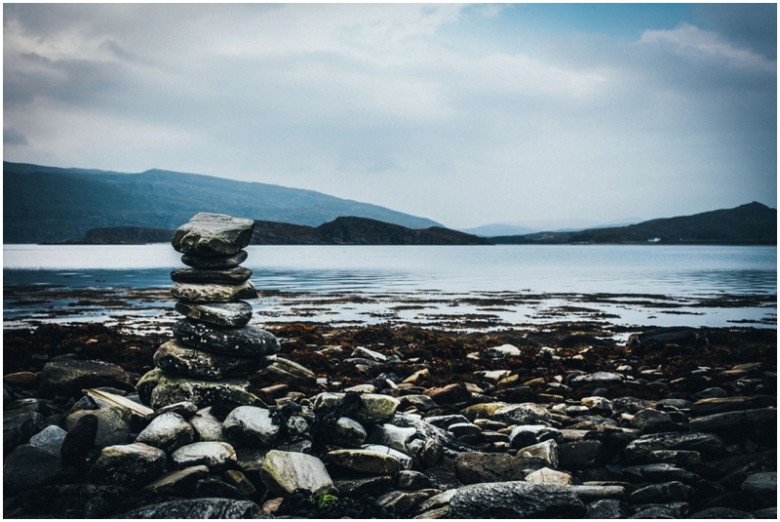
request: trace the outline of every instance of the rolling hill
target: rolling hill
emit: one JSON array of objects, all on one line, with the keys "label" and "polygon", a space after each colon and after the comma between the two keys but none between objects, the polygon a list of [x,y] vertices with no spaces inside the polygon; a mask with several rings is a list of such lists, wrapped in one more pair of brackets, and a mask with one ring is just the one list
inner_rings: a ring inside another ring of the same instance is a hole
[{"label": "rolling hill", "polygon": [[364,217],[415,229],[427,228],[440,225],[431,220],[398,212],[379,206],[343,199],[312,191],[261,183],[243,182],[210,176],[155,170],[132,174],[84,169],[69,169],[3,162],[3,230],[5,243],[28,243],[55,242],[84,237],[90,228],[127,227],[174,229],[199,211],[222,213],[260,220],[315,226],[331,221],[341,216]]},{"label": "rolling hill", "polygon": [[491,237],[491,242],[498,244],[559,244],[582,243],[642,243],[679,244],[777,244],[777,210],[757,202],[753,202],[731,209],[723,209],[686,216],[655,219],[628,226],[599,228],[570,232],[543,232],[524,235]]}]

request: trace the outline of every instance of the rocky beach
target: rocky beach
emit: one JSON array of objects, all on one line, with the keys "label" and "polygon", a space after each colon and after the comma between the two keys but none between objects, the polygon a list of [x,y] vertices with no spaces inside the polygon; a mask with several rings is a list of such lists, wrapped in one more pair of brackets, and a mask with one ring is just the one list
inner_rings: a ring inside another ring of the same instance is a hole
[{"label": "rocky beach", "polygon": [[[726,327],[660,328],[619,325],[581,301],[564,305],[583,308],[581,321],[562,320],[552,314],[545,324],[506,325],[479,317],[430,317],[426,324],[375,323],[329,324],[315,307],[309,320],[285,321],[257,314],[247,302],[258,295],[241,265],[251,228],[240,220],[202,217],[180,228],[172,241],[187,266],[172,269],[173,289],[137,291],[135,298],[164,303],[168,312],[124,320],[26,324],[4,329],[4,517],[16,518],[776,518],[776,328]],[[84,306],[107,299],[124,300],[127,296],[99,296],[86,291],[77,298]],[[497,298],[480,304],[496,310],[513,304]]]}]

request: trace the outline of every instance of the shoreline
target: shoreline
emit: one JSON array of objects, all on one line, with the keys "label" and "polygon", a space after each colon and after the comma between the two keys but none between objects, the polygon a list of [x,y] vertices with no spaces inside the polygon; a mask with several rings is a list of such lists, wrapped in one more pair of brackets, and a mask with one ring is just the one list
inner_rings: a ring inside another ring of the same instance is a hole
[{"label": "shoreline", "polygon": [[[32,318],[23,328],[4,328],[4,426],[13,434],[6,448],[4,516],[8,518],[97,518],[147,516],[178,519],[184,506],[196,513],[224,508],[225,499],[249,509],[239,515],[302,518],[372,517],[473,518],[507,516],[516,502],[564,502],[527,515],[535,518],[553,516],[610,518],[777,517],[775,498],[766,491],[776,479],[776,328],[737,325],[715,328],[662,328],[616,325],[580,303],[568,303],[567,315],[582,308],[579,321],[553,317],[550,323],[502,325],[466,317],[468,328],[451,328],[449,318],[435,317],[421,325],[390,322],[331,324],[316,311],[334,302],[315,302],[305,293],[281,296],[311,308],[318,321],[283,320],[255,313],[253,323],[277,335],[287,370],[252,374],[249,389],[277,416],[299,411],[309,428],[259,448],[227,437],[237,456],[231,465],[198,471],[197,477],[177,482],[180,471],[171,463],[160,480],[125,488],[91,483],[89,471],[99,448],[84,449],[78,465],[20,461],[18,454],[31,434],[14,432],[32,417],[69,436],[74,428],[69,418],[91,408],[82,390],[96,383],[55,388],[48,367],[67,361],[99,361],[128,375],[122,382],[104,382],[105,390],[136,398],[134,383],[154,366],[153,356],[160,345],[171,339],[174,317],[167,288],[98,297],[105,288],[71,294],[77,304],[67,309],[112,306],[117,310],[136,310],[112,320],[58,324]],[[427,460],[402,444],[412,459],[409,469],[371,473],[351,471],[329,460],[334,448],[358,444],[317,439],[324,412],[315,408],[320,395],[351,392],[393,401],[395,415],[377,424],[363,422],[371,441],[382,440],[384,430],[416,430],[416,438],[439,449]],[[324,462],[336,488],[327,496],[310,496],[274,491],[258,470],[269,450],[307,454]],[[147,422],[132,417],[109,443],[130,444]],[[623,306],[652,303],[655,296],[600,295],[596,299],[619,300]],[[468,503],[499,495],[491,511],[474,511]],[[506,294],[479,303],[497,309],[508,305]],[[349,306],[362,304],[358,294],[335,295]],[[261,293],[261,312],[280,293]],[[139,315],[133,299],[144,300],[151,315]],[[229,409],[214,411],[218,422],[224,421]],[[187,412],[189,422],[208,414]],[[522,297],[543,302],[549,294]],[[46,295],[33,293],[29,306]],[[35,469],[36,479],[25,475],[26,468]],[[449,297],[438,305],[449,308]]]},{"label": "shoreline", "polygon": [[[543,327],[562,322],[592,322],[614,330],[625,339],[624,333],[655,327],[736,327],[777,328],[777,296],[773,294],[719,295],[677,297],[644,293],[551,293],[494,291],[474,292],[410,291],[364,291],[360,289],[331,291],[260,290],[253,304],[253,321],[270,326],[298,322],[346,327],[364,325],[416,326],[467,332],[496,331],[509,329]],[[158,325],[170,325],[176,317],[169,288],[103,287],[74,288],[51,285],[9,285],[4,287],[4,330],[47,324],[94,322],[124,326],[126,332],[156,330]]]}]

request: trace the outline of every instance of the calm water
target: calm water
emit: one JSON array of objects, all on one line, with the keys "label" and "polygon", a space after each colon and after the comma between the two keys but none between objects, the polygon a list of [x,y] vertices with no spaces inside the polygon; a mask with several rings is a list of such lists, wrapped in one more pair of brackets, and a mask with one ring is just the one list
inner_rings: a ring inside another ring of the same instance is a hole
[{"label": "calm water", "polygon": [[[321,294],[352,292],[374,295],[386,293],[418,296],[487,294],[497,292],[539,294],[650,294],[682,299],[707,298],[728,295],[777,295],[777,263],[775,247],[689,246],[638,245],[632,246],[548,246],[503,245],[491,246],[256,246],[248,247],[249,258],[243,265],[253,269],[253,281],[258,289]],[[76,246],[4,245],[4,288],[25,285],[78,288],[93,287],[168,287],[170,268],[183,266],[177,253],[167,244],[138,246]],[[697,311],[696,315],[710,315],[717,324],[776,317],[776,299],[769,311],[765,301],[757,311],[741,306],[724,315],[723,310]],[[14,304],[4,300],[4,318],[8,317]],[[623,307],[622,316],[631,313]]]}]

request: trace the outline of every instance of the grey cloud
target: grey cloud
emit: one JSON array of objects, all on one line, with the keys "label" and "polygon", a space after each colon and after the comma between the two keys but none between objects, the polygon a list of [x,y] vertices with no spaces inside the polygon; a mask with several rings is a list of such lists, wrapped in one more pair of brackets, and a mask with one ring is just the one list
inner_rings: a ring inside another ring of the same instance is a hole
[{"label": "grey cloud", "polygon": [[28,140],[25,135],[18,131],[12,128],[4,128],[3,139],[4,145],[13,145],[17,146],[29,144]]}]

